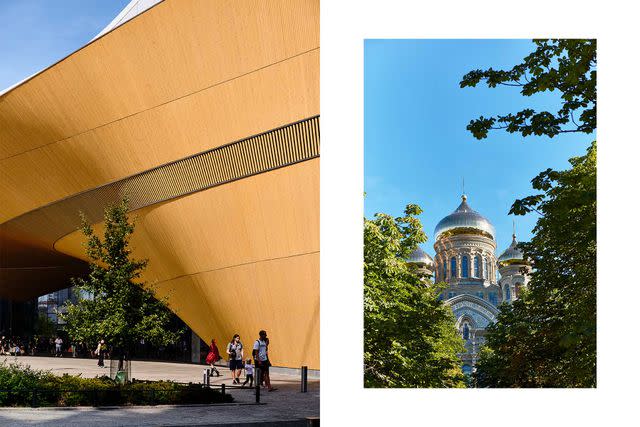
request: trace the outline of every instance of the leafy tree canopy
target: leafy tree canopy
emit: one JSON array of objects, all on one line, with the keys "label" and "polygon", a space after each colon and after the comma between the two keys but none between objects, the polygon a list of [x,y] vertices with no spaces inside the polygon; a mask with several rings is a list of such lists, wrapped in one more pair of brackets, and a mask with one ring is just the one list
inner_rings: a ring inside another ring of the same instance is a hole
[{"label": "leafy tree canopy", "polygon": [[35,335],[47,337],[51,337],[56,334],[56,325],[47,315],[43,313],[39,313],[35,321],[34,327],[34,331]]},{"label": "leafy tree canopy", "polygon": [[465,380],[457,354],[464,351],[463,341],[455,329],[455,322],[451,309],[437,298],[443,287],[435,286],[429,281],[423,281],[406,265],[405,260],[418,245],[427,240],[417,216],[423,211],[416,205],[408,205],[402,217],[394,218],[386,214],[376,214],[373,220],[364,219],[364,362],[365,368],[364,379],[366,387],[465,387]]},{"label": "leafy tree canopy", "polygon": [[78,303],[67,305],[67,313],[62,316],[66,322],[65,329],[73,339],[95,344],[102,339],[109,345],[128,353],[141,338],[151,344],[164,345],[174,342],[179,338],[181,331],[171,330],[170,323],[173,315],[167,307],[165,301],[156,299],[153,290],[141,283],[139,279],[148,261],[134,259],[129,248],[130,239],[135,225],[127,220],[128,200],[126,199],[119,204],[105,208],[104,227],[104,239],[97,236],[85,216],[81,214],[82,224],[81,230],[87,239],[86,253],[90,261],[90,275],[86,278],[76,278],[71,281],[79,294]]},{"label": "leafy tree canopy", "polygon": [[[594,387],[596,383],[596,145],[594,141],[585,156],[570,159],[571,169],[564,171],[545,170],[532,180],[533,188],[542,192],[514,202],[509,214],[522,215],[533,211],[539,214],[532,242],[519,244],[526,257],[534,263],[529,286],[518,300],[509,305],[502,305],[496,323],[489,327],[486,343],[480,354],[475,377],[477,385],[485,387]],[[514,114],[473,120],[466,128],[478,139],[486,138],[490,129],[504,129],[508,132],[553,137],[562,133],[575,132],[590,134],[596,131],[596,40],[534,40],[536,49],[510,70],[477,70],[469,72],[460,83],[461,87],[474,87],[482,81],[492,88],[500,85],[521,87],[521,95],[527,96],[546,91],[558,90],[561,94],[561,105],[557,112],[537,112],[528,108]]]},{"label": "leafy tree canopy", "polygon": [[531,242],[519,244],[526,257],[532,261],[534,268],[527,291],[511,305],[503,305],[496,323],[490,327],[485,349],[477,366],[478,386],[501,387],[595,387],[596,383],[596,146],[595,141],[584,156],[570,159],[571,169],[559,172],[547,170],[532,181],[534,189],[541,190],[543,194],[517,201],[510,212],[519,214],[534,210],[542,215],[536,224]]},{"label": "leafy tree canopy", "polygon": [[466,74],[460,83],[460,88],[473,87],[482,82],[492,89],[499,85],[519,87],[521,95],[528,96],[547,91],[557,91],[561,93],[562,104],[557,112],[543,111],[538,112],[530,108],[514,113],[486,118],[482,116],[470,122],[467,128],[477,140],[486,138],[490,130],[503,129],[511,133],[520,133],[524,136],[533,135],[545,135],[551,138],[562,133],[574,132],[593,133],[596,128],[596,40],[569,39],[535,40],[536,50],[525,57],[522,63],[514,66],[509,70],[475,70]]}]

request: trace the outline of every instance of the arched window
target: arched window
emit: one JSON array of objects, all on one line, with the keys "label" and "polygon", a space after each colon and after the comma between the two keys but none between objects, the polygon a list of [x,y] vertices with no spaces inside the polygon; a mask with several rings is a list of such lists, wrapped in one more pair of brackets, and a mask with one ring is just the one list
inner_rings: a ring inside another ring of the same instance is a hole
[{"label": "arched window", "polygon": [[451,259],[451,267],[450,272],[451,270],[451,277],[453,278],[457,277],[456,258],[454,257],[452,258]]},{"label": "arched window", "polygon": [[483,279],[487,279],[487,260],[484,256],[483,259]]},{"label": "arched window", "polygon": [[463,326],[463,339],[468,340],[469,338],[469,327],[468,323],[465,322]]},{"label": "arched window", "polygon": [[461,274],[463,278],[468,278],[469,276],[469,271],[468,267],[469,261],[468,263],[468,258],[466,255],[462,257],[462,259]]},{"label": "arched window", "polygon": [[475,278],[479,278],[480,276],[480,257],[477,255],[475,255],[474,260],[474,276]]},{"label": "arched window", "polygon": [[511,299],[511,293],[509,285],[506,285],[505,290],[505,297],[506,301],[510,301]]},{"label": "arched window", "polygon": [[514,295],[514,299],[516,299],[520,297],[521,289],[522,285],[521,283],[517,283],[515,284]]}]

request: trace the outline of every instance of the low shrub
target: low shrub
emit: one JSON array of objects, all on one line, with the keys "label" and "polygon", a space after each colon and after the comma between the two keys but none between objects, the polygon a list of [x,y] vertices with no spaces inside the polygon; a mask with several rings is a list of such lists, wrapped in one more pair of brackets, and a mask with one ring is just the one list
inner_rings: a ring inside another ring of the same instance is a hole
[{"label": "low shrub", "polygon": [[199,384],[182,384],[169,381],[137,381],[120,384],[106,376],[89,379],[67,374],[57,376],[47,371],[34,370],[27,366],[16,364],[7,364],[3,361],[0,365],[0,406],[107,406],[130,405],[185,404],[201,403],[205,404],[233,402],[233,397],[228,394],[223,395],[220,391],[203,387]]}]

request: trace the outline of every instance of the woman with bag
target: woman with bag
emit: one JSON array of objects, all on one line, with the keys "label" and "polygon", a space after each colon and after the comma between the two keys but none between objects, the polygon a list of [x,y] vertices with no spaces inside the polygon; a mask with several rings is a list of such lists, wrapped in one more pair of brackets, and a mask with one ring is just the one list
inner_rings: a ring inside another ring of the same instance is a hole
[{"label": "woman with bag", "polygon": [[227,353],[229,356],[229,367],[232,373],[233,384],[240,384],[240,378],[241,372],[243,368],[243,346],[240,340],[240,336],[236,333],[227,347]]},{"label": "woman with bag", "polygon": [[104,368],[104,355],[106,351],[106,347],[104,339],[102,339],[98,344],[98,345],[95,352],[98,357],[98,365],[99,367]]},{"label": "woman with bag", "polygon": [[205,362],[211,366],[210,376],[212,376],[214,371],[219,378],[220,374],[214,364],[214,363],[221,359],[215,340],[216,339],[211,339],[210,350],[206,358]]}]

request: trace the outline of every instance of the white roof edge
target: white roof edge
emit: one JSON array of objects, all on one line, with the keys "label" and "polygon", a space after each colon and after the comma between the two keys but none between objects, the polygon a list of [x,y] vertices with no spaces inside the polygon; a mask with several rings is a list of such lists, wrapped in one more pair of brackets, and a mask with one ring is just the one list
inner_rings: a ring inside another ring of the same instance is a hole
[{"label": "white roof edge", "polygon": [[132,0],[114,19],[91,40],[92,41],[98,38],[116,28],[164,0]]}]

